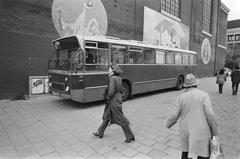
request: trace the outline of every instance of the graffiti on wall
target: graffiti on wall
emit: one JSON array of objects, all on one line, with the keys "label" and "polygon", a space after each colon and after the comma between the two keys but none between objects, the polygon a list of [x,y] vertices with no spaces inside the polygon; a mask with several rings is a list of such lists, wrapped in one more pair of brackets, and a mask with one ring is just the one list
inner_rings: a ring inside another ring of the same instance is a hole
[{"label": "graffiti on wall", "polygon": [[210,42],[208,38],[205,38],[202,43],[201,50],[201,54],[202,60],[204,64],[208,64],[210,60],[211,56],[211,46]]},{"label": "graffiti on wall", "polygon": [[149,8],[145,7],[144,8],[144,30],[143,41],[146,42],[152,43],[169,47],[179,48],[187,50],[189,49],[189,35],[190,35],[189,31],[189,27],[179,22],[161,14],[161,13],[155,11]]},{"label": "graffiti on wall", "polygon": [[52,6],[52,16],[54,25],[58,34],[62,37],[73,35],[85,35],[89,36],[100,35],[106,35],[107,31],[108,24],[106,11],[101,1],[102,0],[54,0]]}]

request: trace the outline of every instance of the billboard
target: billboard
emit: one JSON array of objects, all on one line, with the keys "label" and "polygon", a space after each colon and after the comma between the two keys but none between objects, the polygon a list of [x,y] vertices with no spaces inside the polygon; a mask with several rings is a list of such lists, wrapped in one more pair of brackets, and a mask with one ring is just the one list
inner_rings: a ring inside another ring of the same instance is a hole
[{"label": "billboard", "polygon": [[143,37],[143,41],[148,43],[152,43],[158,45],[160,45],[173,48],[179,48],[187,50],[189,50],[189,38],[190,34],[189,27],[183,24],[178,21],[173,19],[166,16],[147,7],[144,7],[144,29],[143,33],[144,33]]}]

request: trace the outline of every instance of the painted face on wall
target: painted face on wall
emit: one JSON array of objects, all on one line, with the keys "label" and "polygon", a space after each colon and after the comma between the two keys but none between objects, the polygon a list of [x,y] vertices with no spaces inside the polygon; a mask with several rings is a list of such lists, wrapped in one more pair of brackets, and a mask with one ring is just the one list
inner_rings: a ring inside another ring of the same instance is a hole
[{"label": "painted face on wall", "polygon": [[210,60],[211,56],[211,46],[210,41],[206,38],[205,38],[202,43],[201,52],[201,54],[202,60],[204,64],[208,64]]},{"label": "painted face on wall", "polygon": [[106,35],[107,31],[108,23],[107,14],[105,9],[101,1],[102,0],[54,0],[52,6],[52,17],[55,28],[59,35],[62,37],[73,35],[86,35],[90,36],[99,35]]}]

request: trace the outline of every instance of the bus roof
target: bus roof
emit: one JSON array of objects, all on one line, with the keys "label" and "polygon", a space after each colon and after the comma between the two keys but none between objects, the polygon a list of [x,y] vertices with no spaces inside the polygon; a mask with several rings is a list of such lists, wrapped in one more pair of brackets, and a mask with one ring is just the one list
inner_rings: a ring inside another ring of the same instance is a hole
[{"label": "bus roof", "polygon": [[71,38],[71,37],[74,38],[74,37],[77,38],[79,44],[81,44],[85,41],[89,40],[90,41],[105,42],[114,44],[118,44],[134,46],[149,48],[151,48],[163,50],[175,51],[180,52],[184,52],[194,54],[198,54],[195,51],[185,50],[177,48],[173,48],[157,45],[152,44],[150,43],[146,43],[141,41],[131,40],[126,40],[115,37],[105,36],[84,36],[79,35],[75,36],[67,37],[57,39],[52,42],[55,42],[62,39]]}]

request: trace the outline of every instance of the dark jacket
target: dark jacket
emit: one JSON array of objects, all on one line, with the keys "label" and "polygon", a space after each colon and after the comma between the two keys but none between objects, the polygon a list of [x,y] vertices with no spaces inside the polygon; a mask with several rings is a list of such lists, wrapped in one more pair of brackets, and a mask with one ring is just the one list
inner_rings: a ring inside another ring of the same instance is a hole
[{"label": "dark jacket", "polygon": [[120,77],[116,75],[111,75],[109,81],[108,90],[106,91],[107,95],[106,94],[107,101],[105,107],[105,109],[103,115],[103,120],[110,120],[110,124],[117,124],[121,126],[124,126],[129,125],[129,121],[124,115],[122,109],[122,97],[121,93],[122,85],[122,81]]},{"label": "dark jacket", "polygon": [[236,70],[236,69],[232,71],[231,76],[231,81],[235,83],[240,83],[240,70]]}]

